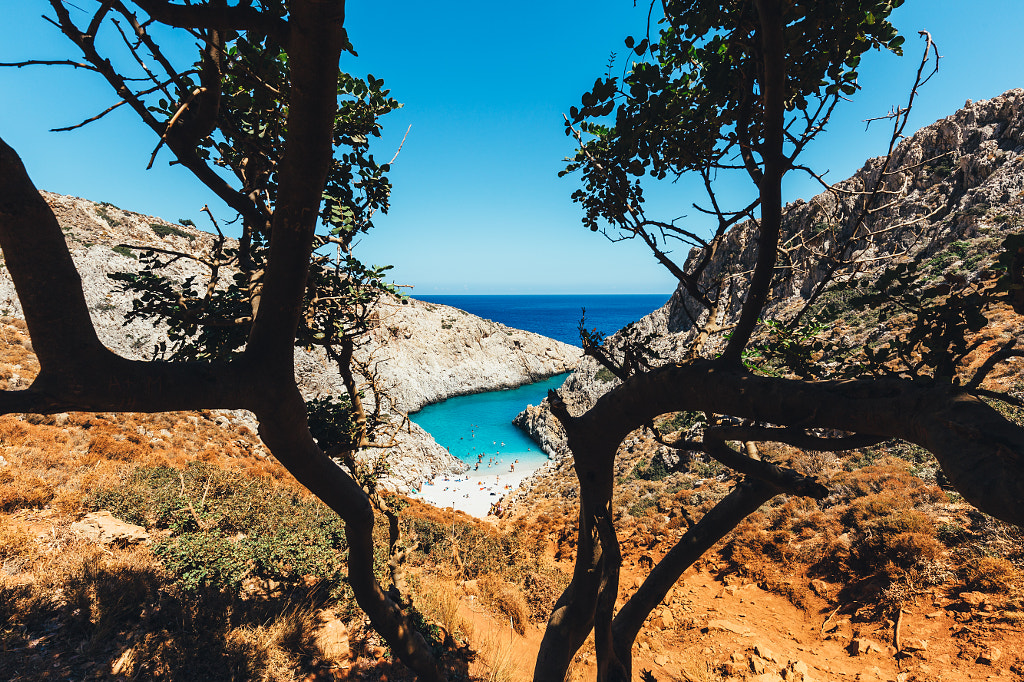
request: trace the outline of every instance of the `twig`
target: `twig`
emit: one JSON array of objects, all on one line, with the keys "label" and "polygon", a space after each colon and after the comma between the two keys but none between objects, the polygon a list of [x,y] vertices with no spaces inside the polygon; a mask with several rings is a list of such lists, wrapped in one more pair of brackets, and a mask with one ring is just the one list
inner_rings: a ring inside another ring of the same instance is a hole
[{"label": "twig", "polygon": [[400,153],[408,135],[411,129],[411,123],[407,128],[407,129],[394,155],[390,161],[388,165],[393,164],[397,159]]}]

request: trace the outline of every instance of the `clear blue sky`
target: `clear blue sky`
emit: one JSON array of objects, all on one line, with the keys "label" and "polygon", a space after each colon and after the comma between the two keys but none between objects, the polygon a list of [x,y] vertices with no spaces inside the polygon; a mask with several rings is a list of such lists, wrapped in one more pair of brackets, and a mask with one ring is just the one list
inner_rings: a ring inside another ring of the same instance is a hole
[{"label": "clear blue sky", "polygon": [[[634,8],[631,0],[577,2],[435,3],[349,0],[346,25],[360,57],[343,56],[342,69],[383,78],[405,107],[385,118],[386,134],[374,153],[385,160],[392,156],[408,126],[412,129],[392,173],[393,209],[357,248],[365,262],[395,264],[394,280],[415,286],[414,293],[670,293],[675,284],[638,243],[613,244],[581,227],[579,209],[569,199],[577,181],[555,175],[574,148],[563,133],[562,116],[603,71],[611,51],[626,59],[623,37],[643,33],[647,6]],[[167,165],[169,156],[163,153],[152,171],[143,170],[156,141],[126,107],[98,123],[71,133],[49,133],[47,129],[77,122],[116,101],[108,86],[87,73],[64,68],[0,69],[0,135],[21,154],[37,186],[175,220],[187,216],[204,225],[200,207],[209,202],[224,220],[233,216],[184,171]],[[873,54],[860,69],[863,91],[839,111],[830,129],[803,158],[835,181],[850,175],[869,157],[883,152],[888,133],[878,124],[865,134],[863,121],[903,102],[922,44],[916,34],[922,28],[931,31],[944,57],[939,74],[922,94],[908,131],[954,112],[967,99],[985,99],[1024,85],[1024,57],[1019,50],[1024,4],[1021,0],[909,0],[892,17],[907,39],[905,58]],[[50,9],[44,0],[5,1],[0,34],[0,62],[36,58],[78,58],[72,46],[39,16]],[[685,186],[667,184],[652,195],[649,213],[667,218],[693,213]],[[793,179],[787,189],[789,200],[818,192],[812,182]],[[94,0],[77,0],[87,10]]]}]

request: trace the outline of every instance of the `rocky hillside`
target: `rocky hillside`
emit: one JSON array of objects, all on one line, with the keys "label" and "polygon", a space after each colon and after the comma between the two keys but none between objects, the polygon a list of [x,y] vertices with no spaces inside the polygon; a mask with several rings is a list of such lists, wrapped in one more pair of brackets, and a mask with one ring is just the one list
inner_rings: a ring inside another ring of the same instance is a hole
[{"label": "rocky hillside", "polygon": [[[403,414],[456,395],[514,387],[573,369],[580,358],[580,349],[532,333],[514,329],[444,306],[411,300],[405,303],[392,301],[382,304],[379,324],[360,353],[374,361],[379,377],[395,404],[397,424]],[[158,343],[166,338],[166,328],[139,319],[125,325],[124,319],[133,302],[108,276],[113,273],[138,271],[142,267],[130,246],[145,246],[202,256],[213,249],[214,235],[168,221],[123,210],[110,204],[43,192],[66,235],[68,246],[79,270],[90,313],[102,341],[115,352],[133,359],[151,359]],[[402,492],[439,473],[461,471],[463,465],[413,423],[397,434],[398,447],[386,451],[393,472],[389,487]],[[344,393],[340,377],[323,356],[296,348],[296,370],[302,390],[309,398]],[[0,314],[20,318],[21,310],[13,284],[5,270],[0,270]],[[205,267],[181,257],[166,266],[164,272],[175,278],[204,277]],[[219,412],[223,423],[257,430],[254,418],[244,411]],[[23,380],[16,374],[7,380],[10,387],[20,386]]]},{"label": "rocky hillside", "polygon": [[[882,208],[874,213],[849,252],[862,264],[852,276],[869,284],[895,263],[918,261],[927,277],[952,277],[968,282],[984,276],[1006,234],[1019,232],[1024,224],[1024,90],[1016,89],[989,100],[970,102],[955,114],[926,127],[898,145],[883,190]],[[784,274],[776,280],[765,318],[785,320],[802,307],[825,274],[820,254],[849,239],[856,227],[859,192],[875,185],[884,159],[869,160],[855,175],[808,201],[798,200],[785,207],[782,242],[790,249],[777,266]],[[708,315],[680,287],[665,306],[607,339],[613,350],[626,340],[653,336],[652,347],[666,361],[683,357]],[[703,274],[705,283],[727,275],[732,283],[719,323],[726,327],[737,319],[756,254],[756,227],[750,221],[733,228]],[[575,414],[586,410],[617,381],[595,361],[587,357],[559,391]],[[551,456],[561,451],[563,439],[545,404],[526,409],[516,420]],[[847,346],[883,342],[892,331],[885,321],[847,318],[829,333],[840,335]],[[725,343],[723,335],[712,336],[704,353],[712,354]],[[701,254],[695,249],[690,255],[690,263]]]}]

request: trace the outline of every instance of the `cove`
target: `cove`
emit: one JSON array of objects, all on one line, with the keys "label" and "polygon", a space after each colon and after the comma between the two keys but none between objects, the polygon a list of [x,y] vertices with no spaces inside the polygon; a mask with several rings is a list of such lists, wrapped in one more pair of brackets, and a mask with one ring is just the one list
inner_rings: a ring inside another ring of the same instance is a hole
[{"label": "cove", "polygon": [[425,407],[409,416],[412,421],[431,434],[437,442],[467,464],[475,465],[480,454],[484,455],[480,470],[485,472],[489,457],[504,461],[495,465],[495,469],[507,471],[510,464],[518,459],[524,468],[535,468],[547,461],[547,455],[519,429],[512,424],[512,419],[529,404],[537,405],[545,398],[549,389],[557,389],[567,377],[567,373],[513,389],[480,393],[456,397]]}]

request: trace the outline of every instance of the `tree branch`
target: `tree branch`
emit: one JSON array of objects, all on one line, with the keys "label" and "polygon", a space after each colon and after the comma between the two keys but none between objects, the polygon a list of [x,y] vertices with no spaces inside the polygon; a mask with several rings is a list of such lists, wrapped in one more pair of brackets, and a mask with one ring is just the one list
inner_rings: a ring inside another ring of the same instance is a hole
[{"label": "tree branch", "polygon": [[226,4],[217,4],[203,3],[192,5],[181,5],[163,0],[134,0],[154,20],[167,25],[181,28],[216,29],[223,28],[244,31],[251,31],[272,37],[280,45],[288,44],[289,22],[281,18],[270,16],[266,13],[247,5],[230,6]]}]

